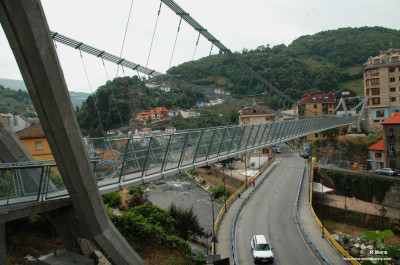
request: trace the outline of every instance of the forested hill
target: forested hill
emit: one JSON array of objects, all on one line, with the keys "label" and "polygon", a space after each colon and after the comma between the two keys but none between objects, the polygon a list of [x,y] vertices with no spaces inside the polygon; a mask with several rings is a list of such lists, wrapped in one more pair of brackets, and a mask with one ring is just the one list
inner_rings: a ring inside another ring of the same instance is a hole
[{"label": "forested hill", "polygon": [[[361,94],[362,89],[362,76],[361,65],[371,56],[378,55],[381,50],[388,50],[391,42],[393,48],[400,47],[400,34],[398,30],[389,29],[381,27],[363,27],[359,28],[343,28],[300,37],[288,46],[282,44],[272,47],[268,45],[262,45],[253,50],[245,49],[237,55],[266,79],[279,89],[289,95],[294,99],[299,99],[307,92],[331,92],[342,88],[345,84],[356,83],[356,88],[348,87]],[[178,75],[189,82],[205,86],[219,87],[238,95],[244,95],[263,91],[264,88],[255,81],[247,74],[243,74],[243,70],[237,67],[231,59],[223,55],[214,55],[192,62],[188,62],[172,68],[167,73]]]},{"label": "forested hill", "polygon": [[[303,36],[297,39],[289,46],[279,45],[272,47],[268,45],[262,45],[253,50],[244,50],[236,54],[263,77],[295,100],[302,98],[305,93],[314,92],[331,92],[346,87],[354,90],[360,94],[363,94],[362,65],[370,56],[378,55],[381,50],[388,50],[392,39],[392,47],[400,49],[400,36],[399,31],[378,27],[363,27],[361,28],[346,28],[321,32],[310,36]],[[169,109],[176,107],[187,109],[194,105],[197,101],[207,101],[204,97],[189,89],[185,90],[177,87],[171,87],[171,92],[167,93],[158,89],[147,89],[138,76],[113,79],[102,86],[95,92],[94,96],[87,99],[77,113],[78,121],[83,133],[93,136],[99,136],[110,128],[118,128],[123,125],[127,126],[130,119],[135,117],[137,113],[156,107],[164,106]],[[253,95],[264,91],[264,86],[247,74],[227,56],[221,54],[217,54],[171,68],[168,73],[173,74],[184,80],[209,88],[219,88],[231,92],[231,96],[250,99],[247,95]],[[257,100],[273,108],[279,108],[280,99],[276,95],[272,95],[268,100],[259,98]],[[234,112],[232,107],[232,111],[223,115],[231,117]],[[225,124],[218,121],[212,117],[214,124]],[[214,114],[220,114],[223,107],[228,107],[224,105]],[[162,80],[151,80],[159,84]],[[96,105],[92,104],[95,97]],[[202,119],[206,116],[202,112]]]}]

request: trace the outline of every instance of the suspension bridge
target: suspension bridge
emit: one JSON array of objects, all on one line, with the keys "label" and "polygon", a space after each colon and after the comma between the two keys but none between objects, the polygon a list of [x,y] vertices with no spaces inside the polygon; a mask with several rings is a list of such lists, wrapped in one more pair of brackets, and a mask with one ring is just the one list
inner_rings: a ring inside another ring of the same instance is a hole
[{"label": "suspension bridge", "polygon": [[[71,39],[56,32],[51,32],[47,25],[39,0],[25,1],[0,0],[0,11],[1,23],[9,41],[50,145],[55,161],[20,161],[0,164],[1,177],[5,185],[1,187],[0,206],[1,217],[16,212],[20,213],[34,205],[58,200],[63,201],[70,196],[76,218],[80,220],[81,227],[78,231],[83,238],[91,239],[117,263],[130,264],[136,261],[140,264],[140,258],[125,242],[109,222],[105,210],[101,209],[102,202],[99,195],[146,183],[247,153],[258,149],[326,130],[359,122],[359,115],[352,110],[340,116],[334,115],[307,116],[283,114],[280,110],[266,109],[252,104],[247,101],[222,95],[218,95],[207,89],[161,73],[139,64]],[[79,50],[150,76],[160,76],[172,83],[202,94],[206,97],[217,96],[227,101],[243,106],[248,106],[279,116],[290,116],[289,120],[272,122],[261,124],[225,126],[181,131],[172,134],[164,133],[140,135],[128,135],[124,137],[92,138],[81,139],[73,108],[69,99],[66,86],[53,41],[59,42]],[[278,96],[282,107],[296,103],[241,60],[173,1],[162,0],[159,5],[165,4],[203,36],[230,58],[269,92],[261,94],[269,96],[273,93]],[[45,211],[39,207],[37,211]]]}]

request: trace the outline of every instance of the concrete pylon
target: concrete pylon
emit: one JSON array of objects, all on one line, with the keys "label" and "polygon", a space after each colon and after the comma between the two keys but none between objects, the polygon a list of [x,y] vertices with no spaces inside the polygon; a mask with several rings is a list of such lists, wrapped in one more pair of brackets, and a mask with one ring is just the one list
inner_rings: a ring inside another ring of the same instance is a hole
[{"label": "concrete pylon", "polygon": [[[0,162],[9,163],[31,161],[35,161],[32,156],[12,130],[12,129],[0,122]],[[68,250],[76,252],[85,256],[89,256],[92,254],[93,250],[88,240],[79,240],[76,236],[72,235],[71,222],[62,223],[58,220],[71,220],[71,218],[65,218],[64,209],[57,209],[59,210],[54,210],[50,213],[44,213],[45,217],[52,223],[63,240],[64,244]],[[24,192],[31,193],[39,192],[40,187],[40,177],[36,174],[32,174],[28,171],[22,171],[21,176]],[[1,233],[0,234],[0,242],[5,241],[0,244],[0,253],[6,252],[6,242]],[[0,255],[0,265],[7,260]],[[50,189],[55,187],[53,183],[49,180],[49,185]],[[71,211],[72,207],[67,207],[69,211]]]},{"label": "concrete pylon", "polygon": [[78,125],[61,68],[55,50],[42,6],[39,0],[0,0],[0,20],[21,72],[38,115],[45,134],[65,185],[68,190],[74,208],[76,220],[76,233],[81,237],[91,240],[105,253],[110,257],[115,264],[144,264],[141,259],[110,221],[99,193],[98,187],[82,142]]}]

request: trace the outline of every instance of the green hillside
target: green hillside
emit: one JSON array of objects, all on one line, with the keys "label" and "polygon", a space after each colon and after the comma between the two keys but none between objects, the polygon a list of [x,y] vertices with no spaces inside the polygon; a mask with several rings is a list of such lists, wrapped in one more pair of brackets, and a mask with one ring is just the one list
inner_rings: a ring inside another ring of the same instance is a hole
[{"label": "green hillside", "polygon": [[[4,88],[10,88],[8,89],[17,91],[20,90],[27,93],[27,89],[25,84],[23,80],[16,80],[10,79],[0,78],[0,85]],[[89,93],[69,91],[73,107],[81,107],[83,101],[84,101],[89,97]],[[13,112],[13,109],[11,109],[7,112]]]},{"label": "green hillside", "polygon": [[18,113],[28,117],[32,117],[36,116],[32,102],[31,102],[29,94],[25,91],[19,90],[17,91],[6,88],[0,85],[0,102],[3,102],[0,105],[0,113]]}]

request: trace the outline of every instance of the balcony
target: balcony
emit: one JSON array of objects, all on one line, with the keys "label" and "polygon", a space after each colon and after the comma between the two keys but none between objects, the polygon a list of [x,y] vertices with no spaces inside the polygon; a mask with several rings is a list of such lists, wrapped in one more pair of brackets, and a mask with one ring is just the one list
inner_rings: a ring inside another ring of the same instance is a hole
[{"label": "balcony", "polygon": [[394,151],[389,151],[389,157],[396,157],[396,152]]},{"label": "balcony", "polygon": [[[387,140],[392,142],[396,141],[396,136],[389,136],[388,135]],[[399,138],[400,140],[400,137]]]}]

